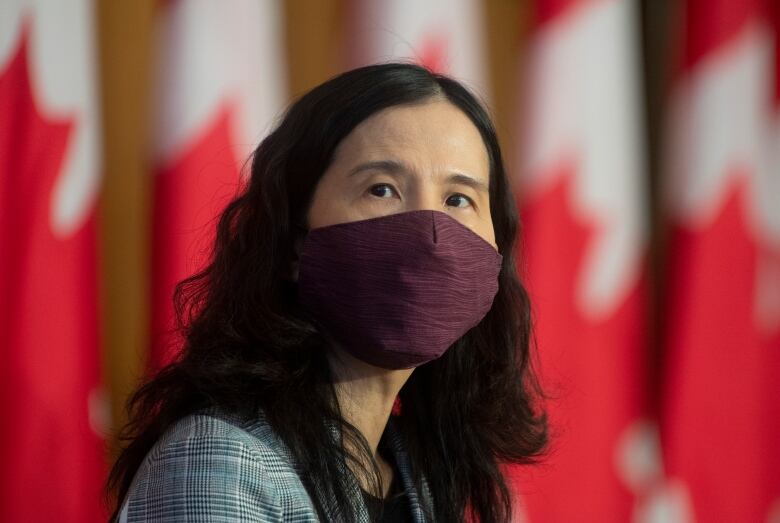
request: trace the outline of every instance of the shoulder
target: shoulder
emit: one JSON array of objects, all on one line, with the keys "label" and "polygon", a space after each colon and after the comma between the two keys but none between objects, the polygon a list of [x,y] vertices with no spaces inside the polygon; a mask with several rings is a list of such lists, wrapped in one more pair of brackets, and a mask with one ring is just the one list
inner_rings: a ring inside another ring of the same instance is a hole
[{"label": "shoulder", "polygon": [[204,454],[238,454],[265,459],[273,456],[269,452],[276,444],[275,434],[262,415],[252,420],[244,420],[215,408],[208,408],[181,418],[168,429],[149,452],[148,459],[155,460],[164,455],[168,458],[175,458],[177,449],[188,449],[188,455],[197,456]]},{"label": "shoulder", "polygon": [[[180,468],[191,476],[203,474],[213,475],[243,473],[246,468],[263,478],[266,474],[266,465],[281,457],[273,449],[273,432],[260,420],[244,421],[216,409],[205,409],[196,413],[183,417],[171,426],[156,443],[147,455],[146,464],[163,468],[163,472],[177,475]],[[207,466],[208,470],[199,470],[198,465]]]},{"label": "shoulder", "polygon": [[296,477],[293,467],[279,447],[273,432],[261,417],[254,420],[242,420],[214,409],[208,409],[182,418],[169,428],[148,453],[134,479],[123,508],[124,521],[170,520],[209,521],[216,519],[235,521],[283,521],[283,506],[290,497],[308,497],[300,482],[288,480]]}]

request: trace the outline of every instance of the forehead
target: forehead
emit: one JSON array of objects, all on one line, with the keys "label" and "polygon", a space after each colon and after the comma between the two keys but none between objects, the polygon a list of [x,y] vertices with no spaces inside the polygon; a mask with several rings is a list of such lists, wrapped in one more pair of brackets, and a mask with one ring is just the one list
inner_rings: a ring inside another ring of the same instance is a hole
[{"label": "forehead", "polygon": [[437,100],[421,104],[396,106],[379,111],[359,124],[339,145],[335,153],[335,160],[348,163],[369,160],[384,160],[388,156],[422,168],[454,168],[468,171],[475,175],[482,175],[486,182],[489,169],[489,161],[487,151],[479,131],[466,114],[447,100]]}]

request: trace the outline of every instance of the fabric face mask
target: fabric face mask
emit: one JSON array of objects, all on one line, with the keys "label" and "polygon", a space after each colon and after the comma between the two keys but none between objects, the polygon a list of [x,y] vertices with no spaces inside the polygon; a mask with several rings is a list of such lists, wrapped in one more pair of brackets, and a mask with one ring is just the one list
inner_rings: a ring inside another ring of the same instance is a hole
[{"label": "fabric face mask", "polygon": [[402,369],[415,367],[438,358],[457,340],[480,322],[490,309],[498,288],[498,277],[503,257],[488,242],[445,212],[430,210],[416,210],[311,229],[303,241],[298,266],[298,297],[300,305],[312,315],[342,347],[355,357],[370,364],[387,369]]}]

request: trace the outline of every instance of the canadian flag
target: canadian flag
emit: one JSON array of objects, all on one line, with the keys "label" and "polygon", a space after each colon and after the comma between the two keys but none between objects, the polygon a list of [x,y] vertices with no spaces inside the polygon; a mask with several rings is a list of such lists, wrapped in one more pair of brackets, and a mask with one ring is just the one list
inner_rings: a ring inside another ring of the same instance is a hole
[{"label": "canadian flag", "polygon": [[646,305],[648,232],[640,87],[639,22],[634,2],[628,0],[570,1],[537,0],[527,59],[520,74],[527,86],[518,121],[520,130],[517,190],[524,237],[518,255],[533,308],[535,346],[551,429],[551,450],[540,466],[518,468],[513,474],[526,513],[525,519],[531,523],[558,522],[630,522],[643,492],[659,474],[656,430],[647,418],[647,334]]},{"label": "canadian flag", "polygon": [[47,2],[4,0],[0,6],[0,355],[0,521],[51,521],[74,522],[106,521],[108,514],[100,504],[102,481],[107,470],[103,442],[108,414],[100,379],[100,370],[96,212],[101,169],[93,7],[91,1]]},{"label": "canadian flag", "polygon": [[209,0],[171,0],[158,4],[157,53],[154,99],[153,160],[155,168],[152,261],[152,347],[150,367],[159,367],[173,357],[178,341],[170,333],[174,324],[173,295],[175,284],[203,267],[212,244],[218,215],[237,190],[242,166],[281,110],[286,99],[286,67],[282,50],[283,43],[281,3],[269,1],[237,0],[226,3]]},{"label": "canadian flag", "polygon": [[422,64],[434,71],[453,76],[468,86],[484,99],[489,97],[487,77],[482,4],[476,0],[427,0],[423,2],[415,0],[350,0],[348,50],[347,54],[350,65],[354,67],[393,60],[409,60]]},{"label": "canadian flag", "polygon": [[778,3],[770,0],[687,0],[681,4],[680,58],[670,102],[665,177],[665,201],[672,231],[668,243],[668,273],[666,295],[665,370],[662,435],[668,489],[686,510],[676,521],[719,522],[723,521],[780,522],[780,261],[780,125],[778,65]]}]

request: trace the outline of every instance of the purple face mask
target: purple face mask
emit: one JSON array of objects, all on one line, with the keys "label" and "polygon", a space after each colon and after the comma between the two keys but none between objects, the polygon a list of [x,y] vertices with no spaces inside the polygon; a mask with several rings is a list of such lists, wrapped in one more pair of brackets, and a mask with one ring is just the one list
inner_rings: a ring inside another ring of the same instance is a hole
[{"label": "purple face mask", "polygon": [[438,358],[457,340],[481,321],[490,309],[498,288],[498,276],[503,258],[489,243],[445,212],[429,210],[417,210],[311,229],[304,240],[299,258],[298,297],[300,304],[352,355],[370,364],[388,369],[412,368]]}]

